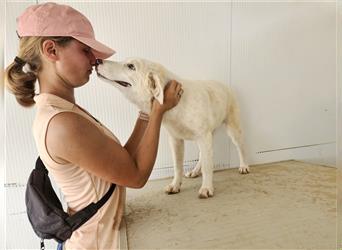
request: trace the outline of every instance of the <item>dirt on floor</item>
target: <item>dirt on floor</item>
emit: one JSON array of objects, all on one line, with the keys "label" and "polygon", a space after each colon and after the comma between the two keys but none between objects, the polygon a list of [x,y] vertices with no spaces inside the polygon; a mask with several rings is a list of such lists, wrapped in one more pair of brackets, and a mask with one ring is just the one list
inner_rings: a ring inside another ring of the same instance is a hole
[{"label": "dirt on floor", "polygon": [[336,169],[332,168],[295,161],[286,161],[251,167],[251,174],[241,176],[236,168],[214,172],[214,181],[215,193],[214,197],[207,199],[198,199],[198,193],[202,178],[190,179],[184,178],[180,193],[173,195],[164,194],[164,188],[172,179],[149,181],[145,187],[139,190],[127,189],[126,224],[127,245],[129,249],[336,249]]}]

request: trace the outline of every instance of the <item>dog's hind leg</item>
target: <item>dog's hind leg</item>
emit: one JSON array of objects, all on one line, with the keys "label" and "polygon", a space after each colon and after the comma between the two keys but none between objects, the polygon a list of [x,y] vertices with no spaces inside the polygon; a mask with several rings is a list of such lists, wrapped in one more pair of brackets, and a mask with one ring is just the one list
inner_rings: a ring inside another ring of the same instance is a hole
[{"label": "dog's hind leg", "polygon": [[212,138],[212,134],[213,133],[209,132],[199,139],[198,138],[197,143],[199,147],[201,158],[200,163],[201,161],[202,179],[202,185],[199,191],[199,198],[206,198],[210,197],[214,195],[213,180],[213,155]]},{"label": "dog's hind leg", "polygon": [[174,194],[180,192],[180,188],[182,180],[183,172],[184,151],[184,140],[175,138],[170,135],[169,137],[169,141],[173,157],[174,167],[174,177],[172,183],[165,187],[165,192],[169,194]]},{"label": "dog's hind leg", "polygon": [[195,178],[199,176],[201,171],[201,152],[199,152],[199,160],[194,168],[190,171],[185,174],[185,177],[190,178]]},{"label": "dog's hind leg", "polygon": [[226,130],[233,143],[236,147],[239,155],[240,164],[239,171],[242,174],[246,174],[250,172],[249,167],[246,163],[245,160],[243,142],[243,137],[240,123],[239,110],[235,102],[234,102],[230,107],[226,121]]}]

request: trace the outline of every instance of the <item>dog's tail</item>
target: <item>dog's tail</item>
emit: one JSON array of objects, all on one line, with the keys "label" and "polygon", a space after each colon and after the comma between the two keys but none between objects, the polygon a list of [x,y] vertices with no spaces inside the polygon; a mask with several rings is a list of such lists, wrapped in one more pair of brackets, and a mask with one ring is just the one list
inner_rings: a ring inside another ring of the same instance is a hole
[{"label": "dog's tail", "polygon": [[236,128],[240,130],[239,132],[241,133],[240,114],[240,109],[236,98],[235,95],[231,89],[229,89],[228,104],[225,122],[226,125],[230,127]]}]

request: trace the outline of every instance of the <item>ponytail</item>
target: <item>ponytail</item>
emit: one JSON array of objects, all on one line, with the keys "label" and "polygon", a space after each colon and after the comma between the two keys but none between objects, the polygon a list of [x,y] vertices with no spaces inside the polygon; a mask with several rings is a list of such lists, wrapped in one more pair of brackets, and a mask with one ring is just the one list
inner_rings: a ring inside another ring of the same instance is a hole
[{"label": "ponytail", "polygon": [[5,75],[6,79],[6,86],[10,92],[12,92],[15,96],[15,97],[19,104],[25,107],[29,107],[35,104],[35,102],[33,99],[35,95],[35,83],[37,79],[36,73],[32,70],[25,73],[23,70],[23,65],[15,61],[7,67]]},{"label": "ponytail", "polygon": [[29,107],[35,104],[34,98],[35,94],[35,85],[38,78],[38,74],[42,67],[41,52],[42,54],[42,45],[45,40],[49,39],[55,41],[58,45],[62,46],[66,46],[73,38],[69,37],[21,37],[19,44],[19,51],[18,55],[15,59],[6,69],[5,76],[5,80],[6,86],[9,91],[13,93],[16,99],[19,104],[25,107]]}]

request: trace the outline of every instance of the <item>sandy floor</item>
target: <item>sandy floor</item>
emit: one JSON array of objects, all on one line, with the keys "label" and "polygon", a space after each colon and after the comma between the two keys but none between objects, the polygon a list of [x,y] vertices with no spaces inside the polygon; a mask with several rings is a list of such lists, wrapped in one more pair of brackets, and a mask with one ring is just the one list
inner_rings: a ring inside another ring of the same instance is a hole
[{"label": "sandy floor", "polygon": [[334,168],[325,167],[294,161],[287,161],[252,167],[250,175],[239,175],[237,169],[224,170],[214,173],[215,197],[208,199],[198,199],[197,195],[201,182],[201,177],[194,179],[188,179],[184,178],[181,193],[174,195],[168,195],[163,192],[164,188],[172,179],[167,179],[148,182],[144,188],[139,190],[127,189],[126,229],[128,249],[271,249],[336,249],[336,172]]}]

